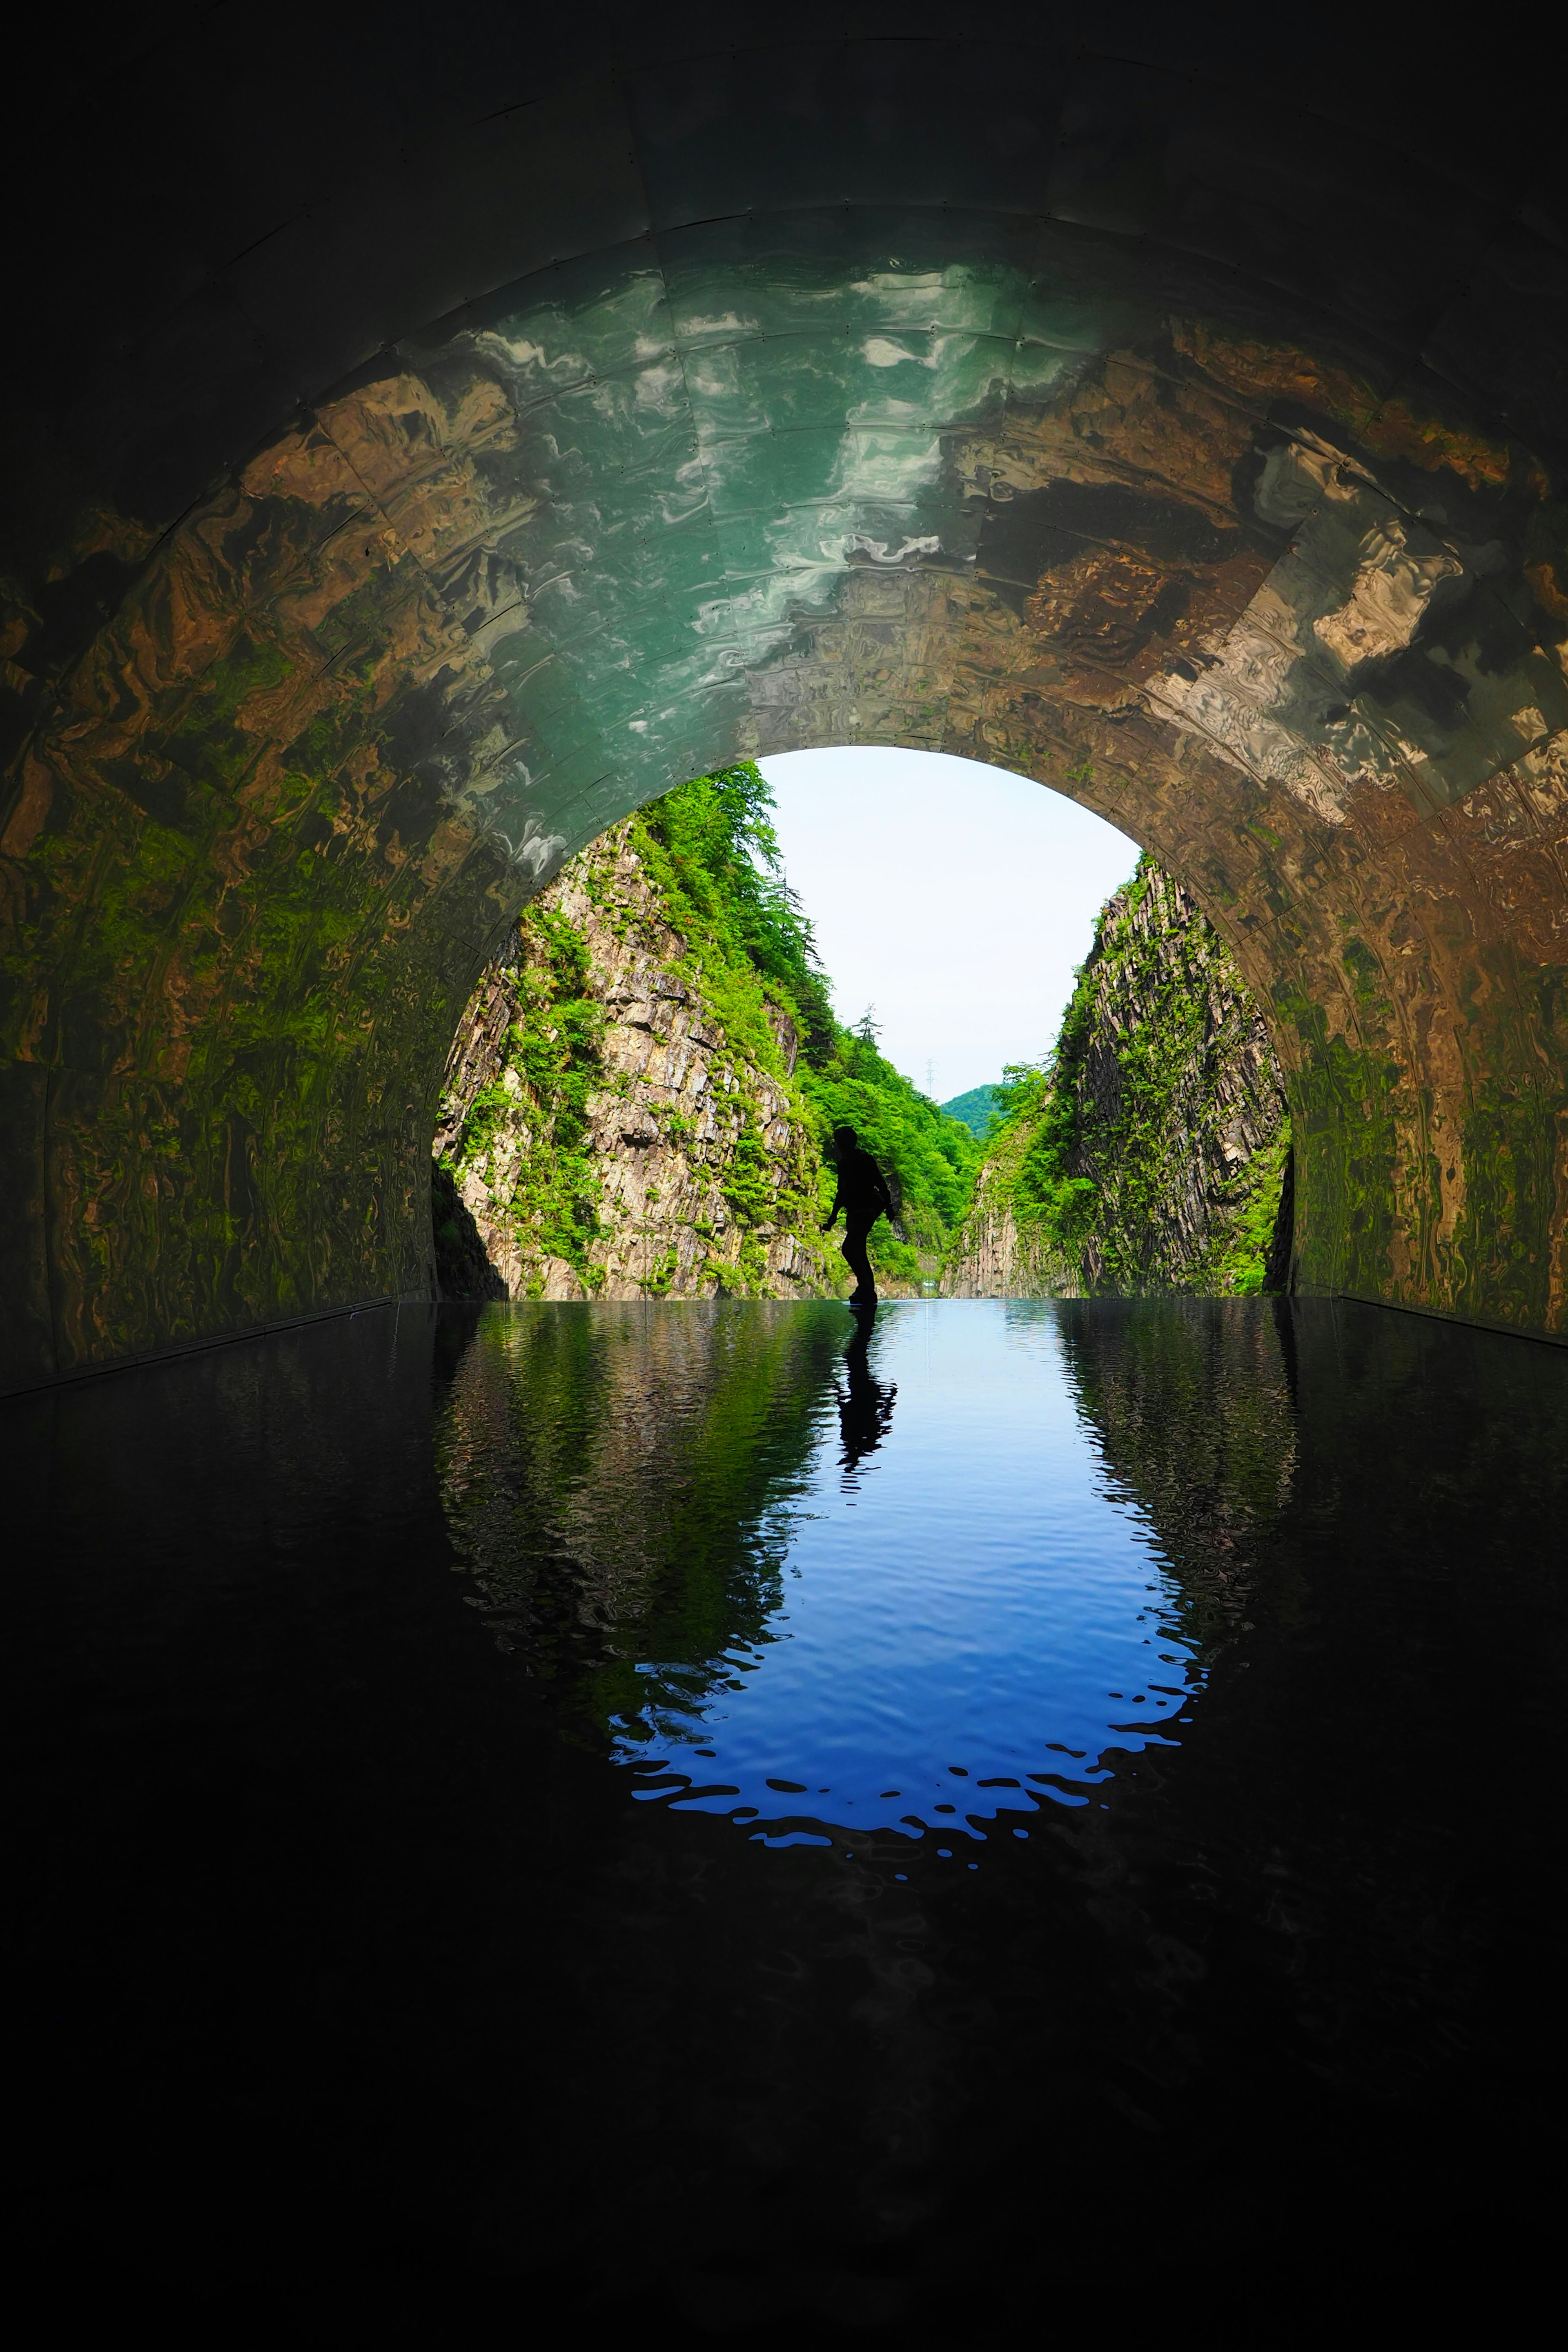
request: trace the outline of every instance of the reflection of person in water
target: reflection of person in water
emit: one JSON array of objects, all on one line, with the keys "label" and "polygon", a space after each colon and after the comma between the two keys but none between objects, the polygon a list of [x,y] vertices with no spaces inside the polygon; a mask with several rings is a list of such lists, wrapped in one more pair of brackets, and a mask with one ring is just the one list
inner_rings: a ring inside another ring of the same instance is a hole
[{"label": "reflection of person in water", "polygon": [[848,1389],[835,1384],[838,1398],[845,1472],[854,1472],[861,1459],[879,1445],[890,1426],[897,1384],[881,1385],[871,1374],[868,1359],[868,1341],[875,1321],[875,1307],[868,1313],[858,1317],[845,1356]]},{"label": "reflection of person in water", "polygon": [[889,1191],[875,1159],[859,1146],[855,1129],[842,1124],[834,1129],[837,1182],[833,1206],[824,1223],[824,1231],[830,1229],[842,1209],[847,1224],[841,1253],[857,1277],[857,1287],[850,1297],[850,1305],[875,1307],[878,1296],[867,1250],[869,1231],[879,1215],[892,1216],[893,1205]]}]

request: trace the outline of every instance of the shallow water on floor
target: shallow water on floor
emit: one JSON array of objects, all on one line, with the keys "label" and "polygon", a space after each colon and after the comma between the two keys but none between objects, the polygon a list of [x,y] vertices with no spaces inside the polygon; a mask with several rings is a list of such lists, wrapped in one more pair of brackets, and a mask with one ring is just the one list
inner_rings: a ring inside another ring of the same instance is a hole
[{"label": "shallow water on floor", "polygon": [[426,2289],[446,2316],[494,2290],[508,2318],[795,2343],[804,2332],[966,2341],[1024,2323],[1087,2274],[1167,2302],[1172,2278],[1199,2279],[1211,2311],[1261,2263],[1300,2299],[1354,2264],[1394,2291],[1544,2224],[1540,2147],[1559,2098],[1563,1704],[1568,1679],[1568,1353],[1341,1301],[893,1302],[868,1330],[837,1305],[534,1306],[371,1312],[0,1404],[11,1539],[1,1592],[11,1835],[9,1947],[20,2031],[11,2207],[49,2276],[221,2294],[396,2318]]},{"label": "shallow water on floor", "polygon": [[[575,1620],[580,1698],[598,1711],[616,1760],[637,1770],[640,1794],[727,1815],[760,1843],[830,1843],[832,1831],[958,1837],[976,1851],[997,1833],[1024,1836],[1040,1805],[1082,1806],[1121,1756],[1171,1742],[1204,1684],[1204,1653],[1181,1582],[1137,1498],[1110,1474],[1073,1381],[1055,1310],[1045,1304],[893,1305],[857,1327],[837,1307],[713,1318],[599,1308],[579,1318],[563,1350],[558,1309],[510,1309],[483,1322],[454,1382],[441,1430],[451,1527],[522,1667],[556,1678],[561,1622]],[[718,1478],[735,1494],[730,1615],[721,1631],[685,1592],[712,1585],[709,1489]],[[1282,1372],[1258,1387],[1272,1413],[1271,1507],[1289,1485],[1292,1437]],[[553,1464],[548,1506],[497,1510],[497,1497],[534,1496],[542,1461]],[[596,1438],[575,1447],[573,1426],[586,1420]]]}]

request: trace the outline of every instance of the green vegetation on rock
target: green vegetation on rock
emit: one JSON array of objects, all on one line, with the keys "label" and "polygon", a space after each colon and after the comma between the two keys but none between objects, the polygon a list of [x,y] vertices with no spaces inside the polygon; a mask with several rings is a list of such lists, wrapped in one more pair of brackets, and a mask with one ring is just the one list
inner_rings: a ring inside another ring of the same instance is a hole
[{"label": "green vegetation on rock", "polygon": [[[931,1103],[879,1052],[869,1019],[852,1031],[837,1021],[808,922],[784,876],[766,780],[751,762],[700,778],[664,795],[578,856],[522,915],[511,947],[482,981],[464,1021],[486,1075],[443,1119],[437,1242],[443,1287],[474,1296],[473,1255],[452,1208],[455,1192],[503,1230],[508,1285],[515,1294],[577,1295],[619,1282],[648,1293],[838,1286],[838,1265],[818,1227],[832,1197],[831,1132],[839,1122],[854,1125],[888,1175],[900,1216],[872,1234],[872,1261],[890,1288],[917,1288],[933,1276],[968,1203],[981,1151],[971,1131]],[[631,1047],[610,1006],[649,992],[666,1010],[626,1015],[655,1052]],[[493,996],[506,1007],[499,1046],[476,1009]]]},{"label": "green vegetation on rock", "polygon": [[[935,1274],[969,1204],[982,1152],[969,1130],[925,1097],[879,1053],[869,1019],[852,1031],[836,1025],[831,1049],[802,1072],[803,1089],[814,1111],[825,1150],[836,1124],[851,1124],[885,1172],[898,1212],[896,1229],[881,1220],[873,1227],[868,1247],[874,1269],[897,1283],[916,1286]],[[830,1199],[831,1179],[824,1180]]]},{"label": "green vegetation on rock", "polygon": [[[836,1124],[852,1124],[888,1177],[899,1209],[901,1234],[879,1223],[869,1250],[879,1273],[917,1286],[939,1258],[967,1206],[980,1155],[968,1130],[925,1097],[879,1053],[869,1017],[851,1030],[837,1023],[808,920],[785,879],[772,817],[773,791],[753,763],[748,763],[681,786],[651,804],[634,823],[634,840],[664,895],[670,922],[688,937],[703,991],[732,1036],[783,1074],[765,1008],[770,1002],[792,1015],[803,1045],[795,1077],[826,1160]],[[832,1175],[822,1176],[823,1208],[831,1202]]]},{"label": "green vegetation on rock", "polygon": [[832,1130],[849,1123],[886,1172],[898,1212],[871,1234],[872,1264],[890,1292],[942,1286],[960,1295],[1258,1291],[1287,1278],[1292,1160],[1279,1074],[1262,1021],[1224,944],[1184,890],[1147,859],[1103,910],[1051,1055],[939,1108],[882,1055],[869,1013],[853,1029],[837,1020],[808,921],[784,876],[768,783],[750,762],[698,779],[663,796],[580,855],[529,908],[468,1007],[449,1074],[434,1199],[440,1276],[447,1295],[482,1296],[495,1278],[513,1296],[794,1295],[837,1289],[845,1279],[820,1224],[833,1193]]},{"label": "green vegetation on rock", "polygon": [[497,1128],[516,1115],[516,1097],[506,1079],[510,1071],[526,1081],[537,1116],[539,1147],[521,1156],[510,1202],[515,1222],[541,1252],[570,1264],[589,1289],[598,1286],[604,1274],[589,1253],[600,1231],[598,1175],[585,1145],[590,1095],[602,1081],[600,1053],[605,1014],[589,989],[589,961],[582,936],[561,914],[538,903],[525,909],[519,922],[520,952],[515,967],[520,1014],[509,1033],[502,1073],[481,1088],[468,1114],[462,1146],[465,1159],[487,1159]]},{"label": "green vegetation on rock", "polygon": [[787,1075],[770,1004],[792,1014],[808,1054],[825,1049],[834,1026],[826,984],[818,966],[810,928],[784,878],[772,817],[773,793],[753,763],[691,781],[650,803],[631,821],[631,840],[661,901],[665,919],[687,940],[689,969],[731,1040],[764,1066]]},{"label": "green vegetation on rock", "polygon": [[1131,880],[1103,909],[1053,1051],[1041,1064],[1008,1068],[975,1203],[949,1267],[946,1287],[1084,1294],[1180,1291],[1235,1296],[1279,1286],[1287,1272],[1290,1139],[1279,1072],[1262,1020],[1223,941],[1185,891],[1145,856]]},{"label": "green vegetation on rock", "polygon": [[985,1141],[993,1128],[999,1108],[999,1087],[993,1084],[972,1088],[940,1106],[945,1114],[966,1127],[978,1141]]}]

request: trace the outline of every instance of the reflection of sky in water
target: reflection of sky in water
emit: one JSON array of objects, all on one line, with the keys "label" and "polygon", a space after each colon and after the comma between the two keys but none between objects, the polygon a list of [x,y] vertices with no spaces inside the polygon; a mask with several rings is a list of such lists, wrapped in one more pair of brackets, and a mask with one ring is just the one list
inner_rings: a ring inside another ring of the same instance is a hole
[{"label": "reflection of sky in water", "polygon": [[759,1829],[812,1819],[844,1829],[986,1832],[967,1821],[1019,1828],[1040,1799],[1080,1806],[1109,1772],[1105,1753],[1162,1744],[1198,1673],[1192,1643],[1173,1631],[1173,1586],[1137,1512],[1108,1496],[1102,1465],[1077,1413],[1050,1307],[901,1305],[883,1307],[870,1353],[874,1379],[898,1387],[888,1434],[852,1475],[844,1473],[837,1415],[830,1411],[801,1490],[778,1524],[789,1545],[782,1608],[757,1647],[730,1652],[736,1672],[681,1715],[619,1726],[618,1756],[650,1775],[649,1797],[732,1815],[755,1807]]}]

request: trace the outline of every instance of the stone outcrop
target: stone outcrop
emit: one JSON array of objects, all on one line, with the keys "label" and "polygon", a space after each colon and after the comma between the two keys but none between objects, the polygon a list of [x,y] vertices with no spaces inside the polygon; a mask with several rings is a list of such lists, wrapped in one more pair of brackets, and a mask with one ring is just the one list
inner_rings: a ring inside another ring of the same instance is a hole
[{"label": "stone outcrop", "polygon": [[978,1173],[973,1201],[940,1279],[941,1296],[963,1298],[1003,1298],[1077,1296],[1081,1287],[1075,1267],[1032,1221],[1020,1224],[1014,1191],[1018,1163],[1033,1137],[1032,1122],[1011,1122],[995,1139]]},{"label": "stone outcrop", "polygon": [[[693,974],[690,943],[670,925],[623,823],[584,853],[535,901],[471,997],[449,1051],[435,1143],[439,1196],[442,1171],[480,1240],[489,1270],[476,1268],[459,1217],[436,1210],[438,1273],[447,1295],[560,1298],[660,1295],[813,1297],[829,1291],[824,1249],[815,1234],[821,1157],[792,1079],[799,1044],[792,1020],[777,1006],[767,1008],[777,1066],[770,1070],[739,1046]],[[598,1016],[580,1043],[581,1131],[563,1153],[563,1111],[531,1073],[531,1045],[554,1041],[560,1024],[538,982],[563,936],[580,955],[580,992]],[[574,1176],[588,1196],[571,1202],[576,1223],[550,1216],[550,1185],[572,1187]],[[583,1239],[570,1253],[551,1242],[574,1228]]]},{"label": "stone outcrop", "polygon": [[1026,1296],[1156,1291],[1226,1293],[1283,1286],[1289,1276],[1290,1195],[1289,1133],[1280,1070],[1263,1019],[1229,952],[1186,888],[1145,858],[1131,882],[1107,902],[1062,1031],[1048,1087],[1000,1131],[982,1169],[974,1202],[942,1281],[947,1296]]},{"label": "stone outcrop", "polygon": [[1089,1287],[1230,1288],[1222,1270],[1260,1182],[1271,1184],[1270,1202],[1278,1199],[1282,1173],[1270,1160],[1287,1125],[1282,1076],[1265,1024],[1226,948],[1184,887],[1145,861],[1136,880],[1108,903],[1087,969],[1090,1005],[1087,1048],[1077,1076],[1079,1141],[1073,1170],[1094,1183],[1100,1209],[1082,1253]]}]

